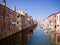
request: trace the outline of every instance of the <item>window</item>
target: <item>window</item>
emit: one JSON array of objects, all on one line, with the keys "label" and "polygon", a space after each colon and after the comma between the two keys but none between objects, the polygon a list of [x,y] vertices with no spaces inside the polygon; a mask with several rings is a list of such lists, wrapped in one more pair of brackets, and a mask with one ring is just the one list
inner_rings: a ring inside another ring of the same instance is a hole
[{"label": "window", "polygon": [[21,16],[19,15],[18,15],[17,18]]},{"label": "window", "polygon": [[13,30],[13,26],[11,24],[10,26],[10,30]]},{"label": "window", "polygon": [[10,10],[10,15],[13,15],[12,10]]},{"label": "window", "polygon": [[14,12],[14,15],[16,15],[16,12]]},{"label": "window", "polygon": [[58,21],[58,16],[56,16],[56,21]]},{"label": "window", "polygon": [[10,23],[11,22],[14,20],[10,19]]},{"label": "window", "polygon": [[0,25],[0,33],[1,31],[1,23]]},{"label": "window", "polygon": [[49,22],[51,23],[51,19]]},{"label": "window", "polygon": [[9,22],[9,18],[7,17],[5,17],[5,22]]},{"label": "window", "polygon": [[3,12],[3,10],[0,6],[0,12]]},{"label": "window", "polygon": [[8,14],[8,9],[6,8],[5,14]]},{"label": "window", "polygon": [[56,24],[55,27],[56,29]]},{"label": "window", "polygon": [[3,21],[3,16],[0,16],[0,22]]},{"label": "window", "polygon": [[60,14],[59,16],[59,22],[60,20]]},{"label": "window", "polygon": [[0,24],[0,33],[2,30],[2,24]]},{"label": "window", "polygon": [[56,26],[59,27],[59,25]]},{"label": "window", "polygon": [[19,24],[19,22],[16,23]]},{"label": "window", "polygon": [[12,15],[12,12],[10,12],[10,15]]}]

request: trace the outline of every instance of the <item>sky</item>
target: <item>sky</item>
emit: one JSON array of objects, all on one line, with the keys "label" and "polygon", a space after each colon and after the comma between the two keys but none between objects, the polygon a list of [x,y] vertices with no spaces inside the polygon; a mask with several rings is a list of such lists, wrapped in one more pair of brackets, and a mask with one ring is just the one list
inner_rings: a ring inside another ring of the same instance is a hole
[{"label": "sky", "polygon": [[[16,6],[16,10],[20,10],[18,9],[22,10],[26,10],[27,11],[29,15],[33,17],[33,19],[35,19],[39,20],[39,21],[44,19],[48,17],[48,16],[52,14],[60,11],[60,0],[6,0],[6,4],[8,8],[9,7],[11,9],[13,9],[14,4]],[[0,0],[0,4],[2,4],[3,0]]]}]

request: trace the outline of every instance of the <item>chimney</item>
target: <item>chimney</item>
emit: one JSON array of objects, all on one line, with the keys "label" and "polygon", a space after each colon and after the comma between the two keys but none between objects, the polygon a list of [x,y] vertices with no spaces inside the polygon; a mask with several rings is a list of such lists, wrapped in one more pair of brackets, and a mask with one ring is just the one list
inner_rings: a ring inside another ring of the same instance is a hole
[{"label": "chimney", "polygon": [[6,0],[3,0],[3,5],[6,6]]},{"label": "chimney", "polygon": [[14,6],[13,9],[13,11],[16,11],[16,6]]}]

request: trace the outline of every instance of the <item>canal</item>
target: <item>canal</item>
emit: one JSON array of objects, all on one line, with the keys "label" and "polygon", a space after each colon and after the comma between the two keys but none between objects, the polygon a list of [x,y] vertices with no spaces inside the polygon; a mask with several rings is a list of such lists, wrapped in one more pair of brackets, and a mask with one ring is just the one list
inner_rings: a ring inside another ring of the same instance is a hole
[{"label": "canal", "polygon": [[48,38],[46,34],[43,30],[44,29],[42,29],[39,27],[37,27],[34,31],[31,38],[30,40],[29,38],[28,45],[51,45],[51,43]]}]

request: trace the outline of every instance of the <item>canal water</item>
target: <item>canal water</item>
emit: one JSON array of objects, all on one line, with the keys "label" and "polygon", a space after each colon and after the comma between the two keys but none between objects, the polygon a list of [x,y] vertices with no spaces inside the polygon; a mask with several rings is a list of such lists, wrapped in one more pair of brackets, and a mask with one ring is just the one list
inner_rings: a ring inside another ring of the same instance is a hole
[{"label": "canal water", "polygon": [[30,40],[29,38],[28,45],[51,45],[51,43],[48,38],[44,31],[42,31],[44,30],[39,27],[37,27],[34,31],[31,38]]}]

